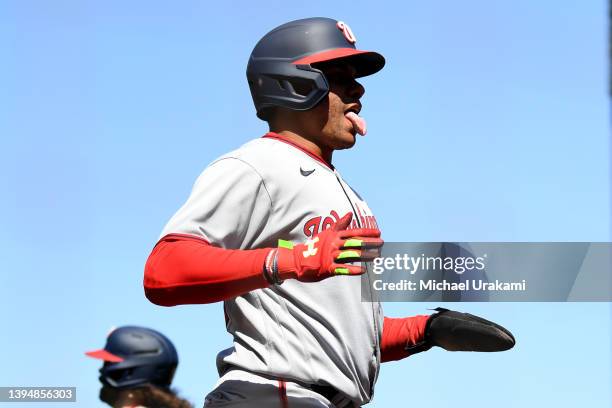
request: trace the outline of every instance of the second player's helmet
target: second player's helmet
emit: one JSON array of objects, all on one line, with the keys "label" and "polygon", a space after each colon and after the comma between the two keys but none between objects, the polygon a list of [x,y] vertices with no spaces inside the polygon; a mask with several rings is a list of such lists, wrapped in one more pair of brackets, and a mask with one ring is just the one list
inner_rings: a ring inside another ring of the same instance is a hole
[{"label": "second player's helmet", "polygon": [[356,78],[373,74],[383,68],[386,59],[377,52],[357,50],[355,45],[356,39],[354,34],[346,23],[328,18],[319,17],[293,21],[282,25],[269,32],[257,43],[250,56],[247,68],[247,77],[250,89],[259,119],[267,120],[267,108],[278,106],[300,111],[310,109],[317,105],[329,92],[329,85],[323,73],[316,68],[316,64],[335,60],[348,61],[356,69]]},{"label": "second player's helmet", "polygon": [[165,388],[170,387],[178,362],[178,357],[175,347],[167,337],[156,331],[148,328],[133,326],[123,326],[112,331],[108,336],[104,349],[87,352],[88,356],[103,360],[104,364],[100,371],[100,380],[103,384],[115,388],[132,388],[146,384],[150,384]]}]

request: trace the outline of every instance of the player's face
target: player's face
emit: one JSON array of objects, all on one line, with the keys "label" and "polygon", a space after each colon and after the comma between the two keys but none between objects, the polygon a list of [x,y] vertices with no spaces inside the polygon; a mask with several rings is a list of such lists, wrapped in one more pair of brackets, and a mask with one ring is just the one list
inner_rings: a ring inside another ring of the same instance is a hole
[{"label": "player's face", "polygon": [[319,122],[320,130],[319,142],[329,150],[334,150],[350,148],[355,144],[356,133],[350,120],[345,117],[346,113],[351,110],[359,114],[362,106],[359,100],[365,92],[364,87],[355,80],[355,69],[348,64],[334,65],[321,68],[328,81],[330,89],[328,97],[313,109],[313,113],[316,117],[316,121]]},{"label": "player's face", "polygon": [[322,131],[323,135],[329,140],[333,142],[336,149],[341,148],[352,147],[355,142],[356,131],[354,130],[352,122],[345,116],[348,111],[355,111],[358,115],[362,106],[359,100],[365,92],[364,87],[355,80],[355,70],[350,66],[345,65],[330,68],[325,74],[330,86],[329,98],[329,105],[327,122]]}]

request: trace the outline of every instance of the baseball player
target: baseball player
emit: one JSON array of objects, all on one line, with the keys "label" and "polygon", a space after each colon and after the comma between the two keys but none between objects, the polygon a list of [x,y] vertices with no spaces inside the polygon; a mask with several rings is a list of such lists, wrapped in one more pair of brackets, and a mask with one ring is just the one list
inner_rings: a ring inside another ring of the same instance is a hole
[{"label": "baseball player", "polygon": [[351,188],[331,162],[334,151],[353,147],[357,136],[367,134],[366,122],[360,115],[364,88],[356,79],[382,70],[386,60],[379,53],[356,49],[356,35],[346,23],[327,18],[312,18],[288,22],[269,32],[256,44],[247,65],[247,78],[258,117],[268,122],[270,132],[215,160],[200,174],[187,201],[169,221],[147,261],[144,278],[145,294],[151,302],[166,306],[224,301],[227,331],[233,335],[233,345],[216,357],[220,380],[206,398],[205,407],[357,407],[371,401],[381,362],[397,360],[436,345],[452,350],[502,350],[513,346],[513,336],[499,325],[465,314],[439,309],[437,313],[400,319],[386,318],[373,293],[366,294],[372,301],[361,301],[361,279],[369,279],[367,262],[379,256],[382,244],[376,218],[363,198]]},{"label": "baseball player", "polygon": [[122,408],[192,408],[190,403],[180,398],[170,388],[175,371],[178,364],[178,356],[175,348],[171,341],[164,335],[152,329],[134,326],[123,326],[113,330],[108,334],[105,347],[101,349],[84,353],[87,355],[104,361],[99,379],[103,386],[100,391],[100,400],[113,407]]}]

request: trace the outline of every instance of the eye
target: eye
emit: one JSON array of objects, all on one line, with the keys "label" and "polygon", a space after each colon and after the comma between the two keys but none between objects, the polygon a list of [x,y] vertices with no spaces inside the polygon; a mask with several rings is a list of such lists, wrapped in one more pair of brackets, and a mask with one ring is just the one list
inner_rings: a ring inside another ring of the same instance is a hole
[{"label": "eye", "polygon": [[333,83],[342,85],[351,83],[354,80],[352,76],[345,72],[333,72],[331,73],[326,75],[327,78],[329,82],[333,82]]}]

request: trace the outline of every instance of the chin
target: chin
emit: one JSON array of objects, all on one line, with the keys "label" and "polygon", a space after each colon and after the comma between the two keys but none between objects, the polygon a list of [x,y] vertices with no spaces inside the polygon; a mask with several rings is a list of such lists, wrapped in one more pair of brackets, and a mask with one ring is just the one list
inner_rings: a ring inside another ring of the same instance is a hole
[{"label": "chin", "polygon": [[342,145],[341,149],[345,149],[352,148],[356,143],[356,134],[353,134],[349,132],[347,136],[340,139]]},{"label": "chin", "polygon": [[329,141],[326,145],[333,150],[339,150],[350,149],[355,145],[356,141],[356,134],[354,134],[350,131],[346,130],[348,131],[337,132],[330,135],[325,138]]},{"label": "chin", "polygon": [[333,146],[333,150],[343,150],[352,148],[355,145],[356,141],[354,137],[351,139],[344,138],[340,139],[337,139],[334,144]]}]

